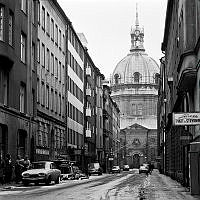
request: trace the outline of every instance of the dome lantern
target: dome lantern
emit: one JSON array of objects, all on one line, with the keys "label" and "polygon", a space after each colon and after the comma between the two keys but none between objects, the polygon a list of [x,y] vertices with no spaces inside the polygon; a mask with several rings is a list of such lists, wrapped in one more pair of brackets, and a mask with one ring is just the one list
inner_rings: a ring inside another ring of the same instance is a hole
[{"label": "dome lantern", "polygon": [[132,52],[133,51],[140,50],[145,51],[143,44],[144,40],[144,28],[140,28],[139,24],[138,13],[138,7],[136,3],[136,16],[135,27],[132,27],[131,32],[131,47],[130,51]]}]

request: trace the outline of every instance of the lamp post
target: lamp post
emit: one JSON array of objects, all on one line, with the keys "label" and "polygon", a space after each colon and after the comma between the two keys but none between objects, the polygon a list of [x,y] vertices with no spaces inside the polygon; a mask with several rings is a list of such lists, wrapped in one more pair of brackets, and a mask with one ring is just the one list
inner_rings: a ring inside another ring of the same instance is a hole
[{"label": "lamp post", "polygon": [[162,88],[163,110],[163,138],[162,136],[163,140],[163,172],[165,175],[166,171],[166,105],[167,101],[166,96],[166,77],[165,56],[161,58],[160,61],[162,65]]}]

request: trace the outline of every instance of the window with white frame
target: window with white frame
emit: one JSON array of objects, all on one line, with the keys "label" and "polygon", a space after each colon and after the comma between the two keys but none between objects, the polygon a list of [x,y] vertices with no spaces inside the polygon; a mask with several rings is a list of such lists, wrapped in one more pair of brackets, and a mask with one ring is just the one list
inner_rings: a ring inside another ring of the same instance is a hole
[{"label": "window with white frame", "polygon": [[50,108],[53,112],[54,104],[54,92],[52,88],[51,90],[50,103]]},{"label": "window with white frame", "polygon": [[58,60],[55,56],[55,77],[58,78]]},{"label": "window with white frame", "polygon": [[50,69],[50,52],[48,48],[47,47],[46,55],[46,59],[47,67],[47,71],[51,70]]},{"label": "window with white frame", "polygon": [[47,33],[50,34],[50,16],[48,12],[47,13],[46,25],[47,27]]},{"label": "window with white frame", "polygon": [[61,42],[62,38],[61,34],[61,30],[59,28],[59,46],[61,49]]},{"label": "window with white frame", "polygon": [[41,64],[44,68],[45,66],[45,46],[42,42],[42,48],[41,52],[42,50],[41,55],[42,55],[41,60]]},{"label": "window with white frame", "polygon": [[55,28],[55,42],[58,46],[58,27],[56,23]]},{"label": "window with white frame", "polygon": [[51,19],[51,39],[54,40],[54,21],[55,20]]},{"label": "window with white frame", "polygon": [[54,74],[54,56],[55,55],[51,54],[51,74]]},{"label": "window with white frame", "polygon": [[21,83],[20,86],[19,96],[20,100],[19,99],[20,104],[19,108],[20,112],[24,113],[25,111],[25,84]]},{"label": "window with white frame", "polygon": [[9,17],[9,34],[8,32],[9,36],[9,45],[11,45],[12,47],[13,43],[13,14],[10,10]]},{"label": "window with white frame", "polygon": [[62,74],[61,70],[62,72],[61,62],[59,62],[58,71],[58,79],[61,83],[61,77],[62,75],[61,72]]},{"label": "window with white frame", "polygon": [[21,33],[21,61],[24,63],[26,63],[26,35],[23,33]]},{"label": "window with white frame", "polygon": [[4,37],[4,8],[1,4],[0,6],[0,40],[3,41]]},{"label": "window with white frame", "polygon": [[45,31],[45,9],[42,5],[42,27]]}]

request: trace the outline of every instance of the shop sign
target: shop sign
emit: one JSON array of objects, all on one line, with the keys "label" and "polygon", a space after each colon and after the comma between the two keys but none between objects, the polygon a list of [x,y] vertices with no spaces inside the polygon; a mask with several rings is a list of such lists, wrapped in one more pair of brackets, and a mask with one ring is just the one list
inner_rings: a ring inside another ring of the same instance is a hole
[{"label": "shop sign", "polygon": [[200,125],[200,113],[196,113],[198,112],[194,113],[173,113],[173,125],[178,126],[194,125]]},{"label": "shop sign", "polygon": [[49,150],[43,149],[36,149],[36,154],[49,155]]}]

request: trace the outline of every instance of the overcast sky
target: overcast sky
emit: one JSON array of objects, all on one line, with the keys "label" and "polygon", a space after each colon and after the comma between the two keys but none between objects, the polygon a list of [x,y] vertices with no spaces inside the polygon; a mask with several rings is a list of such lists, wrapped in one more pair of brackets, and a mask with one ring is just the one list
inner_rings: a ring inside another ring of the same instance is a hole
[{"label": "overcast sky", "polygon": [[121,60],[128,54],[131,46],[131,42],[130,33],[131,27],[135,25],[136,11],[136,1],[138,5],[139,24],[144,27],[144,46],[147,54],[151,57],[155,59],[159,65],[159,60],[163,55],[161,52],[161,44],[163,39],[167,1],[168,0],[58,0],[59,3],[72,23],[74,28],[77,33],[84,33],[85,36],[88,42],[88,51],[94,63],[106,77],[109,78],[117,64]]}]

